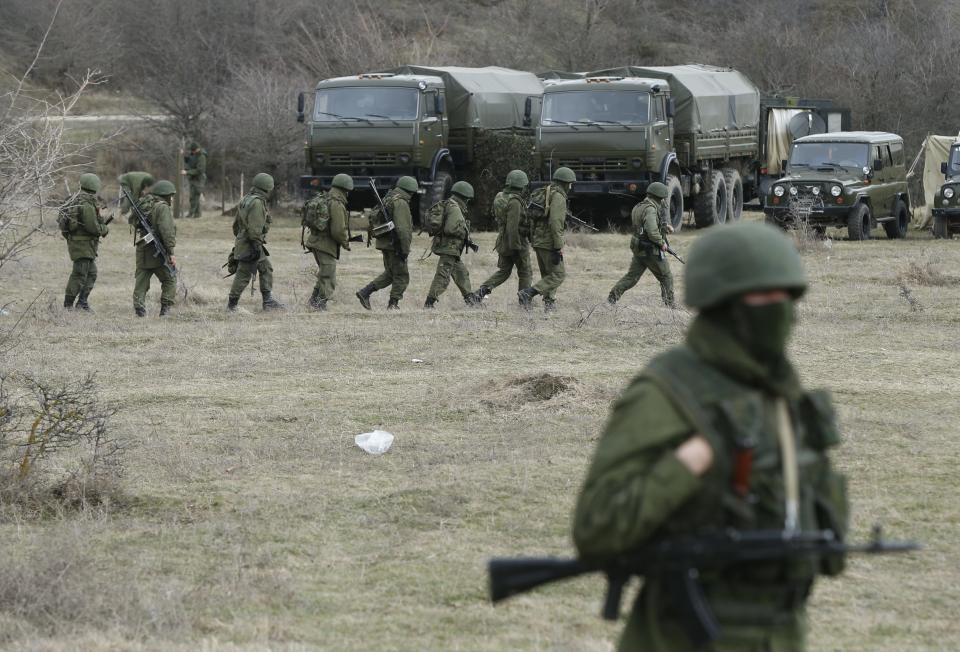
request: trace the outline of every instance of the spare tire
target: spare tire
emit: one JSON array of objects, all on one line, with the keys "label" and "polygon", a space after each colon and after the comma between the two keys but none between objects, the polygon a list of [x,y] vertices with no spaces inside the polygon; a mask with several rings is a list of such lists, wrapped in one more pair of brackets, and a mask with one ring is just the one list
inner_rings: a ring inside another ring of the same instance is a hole
[{"label": "spare tire", "polygon": [[696,196],[694,206],[694,215],[697,228],[703,228],[726,222],[728,205],[726,184],[723,175],[720,171],[714,170],[707,175],[700,193]]}]

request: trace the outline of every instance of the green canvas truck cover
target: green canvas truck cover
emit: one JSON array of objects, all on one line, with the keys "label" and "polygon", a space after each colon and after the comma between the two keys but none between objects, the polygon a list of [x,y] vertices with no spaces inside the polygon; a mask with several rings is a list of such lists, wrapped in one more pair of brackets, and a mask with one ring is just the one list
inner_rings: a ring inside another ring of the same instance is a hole
[{"label": "green canvas truck cover", "polygon": [[731,130],[758,128],[760,95],[759,90],[741,73],[733,69],[697,64],[674,66],[652,67],[629,66],[590,72],[586,77],[603,76],[642,77],[667,80],[676,104],[675,129],[676,133],[709,132],[726,129]]},{"label": "green canvas truck cover", "polygon": [[[382,72],[397,74],[440,76],[445,82],[447,112],[451,128],[511,129],[523,127],[524,104],[527,97],[539,98],[544,90],[542,84],[535,74],[499,67],[470,68],[464,67],[428,67],[407,65]],[[535,112],[532,118],[535,123],[538,117]]]}]

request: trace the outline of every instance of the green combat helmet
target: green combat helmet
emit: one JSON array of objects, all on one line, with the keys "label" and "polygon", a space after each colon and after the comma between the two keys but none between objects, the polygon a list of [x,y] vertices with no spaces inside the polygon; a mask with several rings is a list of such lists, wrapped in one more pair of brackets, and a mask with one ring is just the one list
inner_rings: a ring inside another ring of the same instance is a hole
[{"label": "green combat helmet", "polygon": [[452,185],[451,193],[456,194],[468,200],[472,200],[474,197],[474,190],[471,184],[465,181],[459,181]]},{"label": "green combat helmet", "polygon": [[653,182],[647,187],[646,191],[647,195],[660,199],[666,199],[669,195],[669,190],[666,185],[660,182]]},{"label": "green combat helmet", "polygon": [[344,173],[336,174],[331,183],[332,187],[338,188],[348,192],[354,190],[354,183],[352,177]]},{"label": "green combat helmet", "polygon": [[176,189],[174,184],[167,180],[160,180],[154,184],[150,190],[151,194],[162,197],[171,196],[176,194]]},{"label": "green combat helmet", "polygon": [[266,193],[272,192],[274,188],[274,180],[272,176],[266,173],[257,173],[253,179],[252,183],[253,187],[261,190]]},{"label": "green combat helmet", "polygon": [[101,181],[97,175],[92,173],[85,173],[80,175],[79,180],[79,184],[81,189],[89,192],[96,193],[100,191],[101,187]]},{"label": "green combat helmet", "polygon": [[688,306],[702,310],[716,306],[747,292],[780,289],[789,290],[797,299],[806,291],[807,281],[801,259],[792,241],[780,229],[760,223],[741,223],[730,226],[723,226],[710,230],[693,244],[685,268],[685,301]]},{"label": "green combat helmet", "polygon": [[413,177],[407,176],[401,176],[395,187],[410,193],[417,193],[419,189],[419,184]]},{"label": "green combat helmet", "polygon": [[576,174],[569,167],[559,167],[554,173],[552,179],[555,181],[566,183],[574,183],[576,180]]},{"label": "green combat helmet", "polygon": [[511,170],[506,177],[506,185],[519,189],[526,188],[529,184],[528,176],[521,170]]}]

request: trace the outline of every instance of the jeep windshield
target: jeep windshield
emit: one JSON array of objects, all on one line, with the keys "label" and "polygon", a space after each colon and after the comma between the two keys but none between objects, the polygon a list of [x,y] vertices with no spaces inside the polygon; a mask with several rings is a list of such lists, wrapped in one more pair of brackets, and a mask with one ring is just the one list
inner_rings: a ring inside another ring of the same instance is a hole
[{"label": "jeep windshield", "polygon": [[960,176],[960,146],[955,145],[951,149],[948,164],[947,175],[950,177]]},{"label": "jeep windshield", "polygon": [[590,91],[569,91],[545,93],[543,97],[542,117],[541,122],[545,125],[629,125],[647,124],[649,120],[650,93],[645,92],[614,90],[592,90]]},{"label": "jeep windshield", "polygon": [[364,122],[398,120],[416,120],[418,116],[418,89],[401,87],[381,87],[364,86],[360,87],[344,87],[321,89],[316,92],[313,120],[317,122],[357,121]]},{"label": "jeep windshield", "polygon": [[794,143],[788,164],[788,172],[794,172],[808,170],[834,171],[838,168],[860,170],[868,165],[869,145],[861,143],[837,142],[818,142],[816,143]]}]

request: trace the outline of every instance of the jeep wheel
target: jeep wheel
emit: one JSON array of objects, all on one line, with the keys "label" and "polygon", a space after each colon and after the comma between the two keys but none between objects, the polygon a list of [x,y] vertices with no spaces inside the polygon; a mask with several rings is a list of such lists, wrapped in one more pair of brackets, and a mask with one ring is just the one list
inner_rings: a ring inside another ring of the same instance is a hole
[{"label": "jeep wheel", "polygon": [[695,199],[694,208],[694,215],[697,228],[703,228],[726,222],[728,204],[726,186],[723,176],[720,171],[712,171],[704,181],[705,185]]},{"label": "jeep wheel", "polygon": [[893,214],[895,219],[882,223],[888,239],[901,239],[906,237],[909,221],[909,213],[905,204],[902,200],[898,200],[895,206]]},{"label": "jeep wheel", "polygon": [[448,197],[453,183],[452,175],[448,172],[444,171],[438,171],[431,188],[419,197],[420,204],[419,209],[420,225],[425,225],[427,212],[429,211],[430,207]]},{"label": "jeep wheel", "polygon": [[727,208],[727,216],[730,221],[739,221],[742,215],[743,207],[743,186],[741,176],[739,170],[728,168],[723,170],[723,175],[726,188],[728,201]]},{"label": "jeep wheel", "polygon": [[950,239],[951,237],[949,226],[949,222],[946,216],[940,215],[933,217],[933,226],[932,230],[934,238],[941,239]]},{"label": "jeep wheel", "polygon": [[869,207],[865,203],[860,203],[853,209],[849,215],[847,224],[849,240],[854,241],[866,240],[870,239],[871,233],[871,215]]},{"label": "jeep wheel", "polygon": [[675,232],[679,232],[682,228],[683,222],[684,207],[682,187],[678,178],[672,175],[668,175],[666,183],[669,193],[669,221]]}]

